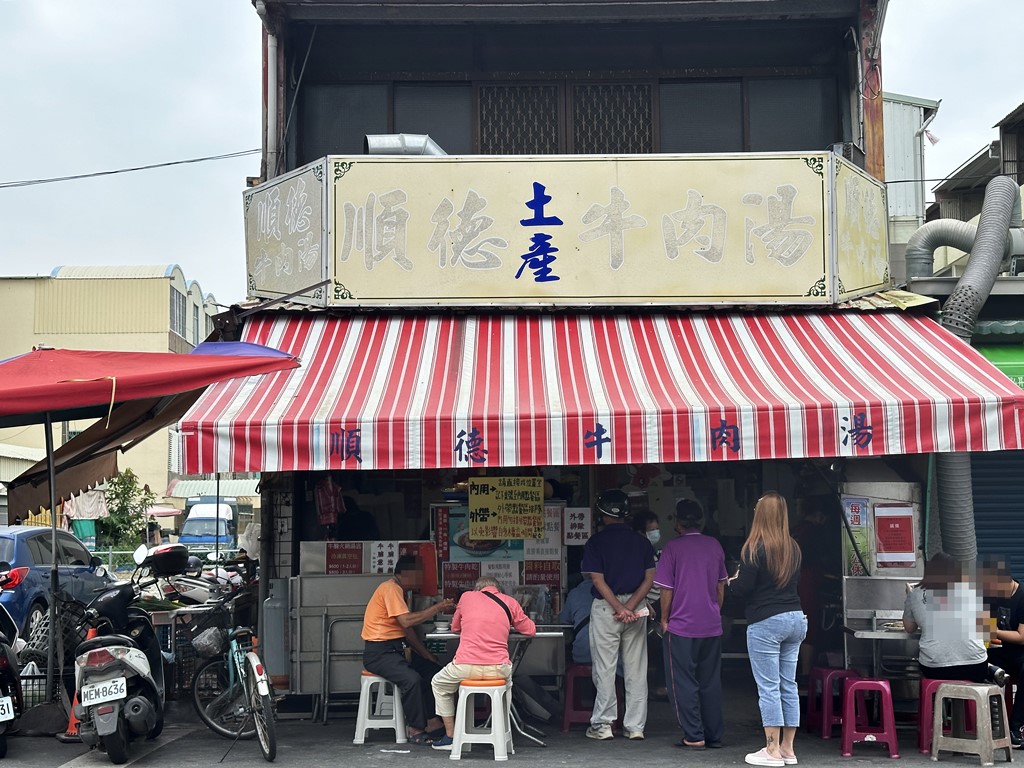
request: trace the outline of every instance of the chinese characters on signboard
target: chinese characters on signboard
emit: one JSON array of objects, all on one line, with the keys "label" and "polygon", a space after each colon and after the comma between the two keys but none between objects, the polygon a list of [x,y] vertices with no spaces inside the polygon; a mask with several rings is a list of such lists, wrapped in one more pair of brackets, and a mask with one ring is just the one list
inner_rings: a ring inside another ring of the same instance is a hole
[{"label": "chinese characters on signboard", "polygon": [[877,503],[874,507],[874,523],[876,547],[876,562],[879,567],[890,568],[913,568],[916,563],[917,552],[914,528],[914,511],[911,505],[901,504],[881,505]]},{"label": "chinese characters on signboard", "polygon": [[568,545],[583,545],[590,538],[592,531],[592,517],[591,510],[587,507],[566,507],[563,511],[563,544]]},{"label": "chinese characters on signboard", "polygon": [[560,561],[562,557],[562,541],[561,537],[563,517],[562,506],[549,505],[544,507],[544,537],[537,539],[524,541],[524,556],[527,561],[534,560],[551,560]]},{"label": "chinese characters on signboard", "polygon": [[350,574],[363,574],[363,563],[364,555],[362,542],[326,542],[326,568],[325,573],[329,575]]},{"label": "chinese characters on signboard", "polygon": [[857,554],[857,550],[865,557],[869,551],[869,537],[868,520],[869,500],[864,497],[843,496],[842,501],[844,514],[846,518],[850,535],[843,538],[844,546],[844,561],[845,567],[844,574],[850,576],[868,576]]},{"label": "chinese characters on signboard", "polygon": [[544,538],[543,477],[486,477],[470,479],[469,484],[469,537],[476,541]]},{"label": "chinese characters on signboard", "polygon": [[475,583],[481,576],[481,564],[477,562],[442,562],[443,598],[457,600],[462,592],[473,590]]}]

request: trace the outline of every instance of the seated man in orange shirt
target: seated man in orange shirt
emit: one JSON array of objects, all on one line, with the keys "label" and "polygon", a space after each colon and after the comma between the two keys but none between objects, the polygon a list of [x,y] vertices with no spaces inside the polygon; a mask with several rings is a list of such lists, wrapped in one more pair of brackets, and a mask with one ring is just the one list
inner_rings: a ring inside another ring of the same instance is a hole
[{"label": "seated man in orange shirt", "polygon": [[431,684],[436,702],[436,709],[444,724],[446,735],[436,740],[433,745],[434,749],[451,751],[456,711],[454,698],[463,679],[508,679],[512,672],[507,639],[511,628],[528,637],[536,634],[536,624],[528,617],[515,599],[500,592],[499,584],[494,578],[484,576],[475,582],[475,591],[467,592],[461,597],[452,621],[452,631],[460,634],[460,641],[454,659],[433,677]]},{"label": "seated man in orange shirt", "polygon": [[[414,630],[415,626],[454,606],[453,600],[446,599],[420,611],[411,612],[403,594],[408,590],[417,590],[422,584],[422,564],[413,556],[402,556],[396,564],[393,578],[381,584],[370,598],[365,612],[361,636],[364,641],[363,667],[368,671],[384,678],[399,688],[410,743],[428,745],[432,742],[426,731],[428,724],[428,712],[433,713],[432,695],[427,681],[438,668],[438,659],[422,643]],[[412,663],[405,660],[405,644],[410,646],[415,654]],[[431,717],[433,728],[440,732],[440,723],[436,717]]]}]

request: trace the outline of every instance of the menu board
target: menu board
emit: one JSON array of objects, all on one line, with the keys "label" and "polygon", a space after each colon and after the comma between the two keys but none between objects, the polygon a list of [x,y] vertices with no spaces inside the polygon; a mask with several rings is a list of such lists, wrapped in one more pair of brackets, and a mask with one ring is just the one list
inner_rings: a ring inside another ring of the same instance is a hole
[{"label": "menu board", "polygon": [[880,505],[876,504],[874,508],[874,524],[876,547],[876,562],[879,567],[892,568],[913,568],[916,562],[916,539],[914,529],[914,514],[912,506],[903,504]]},{"label": "menu board", "polygon": [[461,593],[474,588],[475,583],[481,574],[481,564],[477,562],[444,562],[442,565],[443,597],[449,599],[457,600]]},{"label": "menu board", "polygon": [[549,505],[544,507],[544,534],[542,538],[528,540],[524,541],[524,557],[527,561],[534,560],[549,560],[560,561],[562,557],[562,541],[561,536],[563,521],[562,507],[558,505]]},{"label": "menu board", "polygon": [[455,562],[475,562],[486,559],[522,561],[524,556],[524,539],[480,539],[470,533],[469,510],[465,507],[448,507],[448,560]]},{"label": "menu board", "polygon": [[352,574],[363,574],[363,565],[364,555],[362,542],[326,542],[326,566],[325,573],[329,575]]},{"label": "menu board", "polygon": [[537,539],[544,537],[544,481],[542,477],[486,477],[469,480],[469,535],[474,540],[514,540]]}]

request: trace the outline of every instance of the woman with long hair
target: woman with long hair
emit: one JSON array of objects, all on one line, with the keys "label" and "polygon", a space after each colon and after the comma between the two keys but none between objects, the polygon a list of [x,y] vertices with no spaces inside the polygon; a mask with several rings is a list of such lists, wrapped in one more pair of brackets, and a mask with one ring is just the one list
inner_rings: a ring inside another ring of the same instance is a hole
[{"label": "woman with long hair", "polygon": [[756,503],[750,532],[741,550],[739,569],[729,583],[731,594],[744,601],[747,623],[747,648],[753,674],[758,688],[759,704],[766,746],[745,756],[746,764],[775,767],[798,764],[794,749],[794,738],[799,725],[800,705],[796,680],[797,661],[800,646],[807,632],[807,619],[802,610],[797,590],[801,559],[801,550],[790,534],[787,503],[779,493],[772,491],[764,494]]},{"label": "woman with long hair", "polygon": [[945,553],[938,553],[926,562],[922,580],[907,594],[903,616],[904,629],[912,633],[920,629],[918,661],[922,677],[931,679],[964,680],[980,683],[995,681],[1001,686],[1005,681],[1005,672],[989,664],[984,640],[982,599],[976,587],[971,584],[970,574],[961,563]]}]

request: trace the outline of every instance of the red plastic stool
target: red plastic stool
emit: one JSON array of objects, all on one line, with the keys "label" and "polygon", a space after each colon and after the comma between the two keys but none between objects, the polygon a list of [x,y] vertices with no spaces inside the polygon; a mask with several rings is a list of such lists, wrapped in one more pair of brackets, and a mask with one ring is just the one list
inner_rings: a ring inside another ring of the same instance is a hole
[{"label": "red plastic stool", "polygon": [[[812,732],[818,731],[823,739],[831,739],[833,726],[842,725],[842,704],[837,714],[834,702],[835,684],[846,679],[860,679],[859,673],[854,670],[836,668],[814,667],[810,672],[807,695],[806,718],[806,728]],[[818,697],[819,684],[821,693],[820,701]]]},{"label": "red plastic stool", "polygon": [[[944,680],[925,678],[921,678],[918,714],[918,751],[923,754],[930,754],[931,750],[933,731],[933,712],[935,695],[939,685],[945,682],[950,682],[970,685],[970,681],[954,680]],[[973,722],[975,714],[969,701],[965,717],[965,728],[970,731],[974,730]]]},{"label": "red plastic stool", "polygon": [[[578,681],[592,681],[592,664],[569,663],[565,673],[565,683],[562,732],[567,734],[572,724],[583,723],[590,724],[593,712],[593,707],[585,707],[581,701],[582,686],[578,685]],[[621,720],[624,713],[624,695],[621,680],[617,679],[616,684],[616,690],[618,717],[615,724],[621,728]]]},{"label": "red plastic stool", "polygon": [[[854,743],[865,741],[886,743],[891,759],[900,758],[890,685],[886,679],[848,679],[844,680],[842,735],[842,756],[851,757]],[[880,702],[880,713],[882,723],[880,727],[867,725],[866,694],[871,692],[878,693]]]}]

